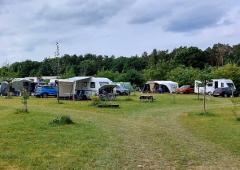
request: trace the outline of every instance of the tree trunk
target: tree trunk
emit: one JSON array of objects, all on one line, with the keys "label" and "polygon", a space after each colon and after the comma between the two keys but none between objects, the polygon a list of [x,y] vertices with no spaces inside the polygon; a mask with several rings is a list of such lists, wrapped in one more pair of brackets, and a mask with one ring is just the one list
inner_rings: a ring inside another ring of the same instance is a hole
[{"label": "tree trunk", "polygon": [[203,99],[204,103],[204,113],[206,113],[206,79],[204,82],[204,101]]}]

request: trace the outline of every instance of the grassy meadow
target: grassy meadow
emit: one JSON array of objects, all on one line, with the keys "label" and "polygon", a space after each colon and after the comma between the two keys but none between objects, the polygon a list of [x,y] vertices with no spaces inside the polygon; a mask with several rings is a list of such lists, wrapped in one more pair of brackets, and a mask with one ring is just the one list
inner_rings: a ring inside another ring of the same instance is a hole
[{"label": "grassy meadow", "polygon": [[[209,113],[206,115],[199,114],[202,112],[202,100],[197,100],[197,95],[179,95],[159,94],[153,96],[156,100],[152,103],[146,102],[140,102],[138,98],[140,94],[134,94],[130,97],[118,97],[114,103],[120,104],[120,108],[98,108],[91,105],[92,101],[64,101],[60,105],[55,98],[41,99],[33,97],[29,99],[29,113],[19,113],[15,110],[22,108],[21,98],[16,97],[11,99],[0,98],[0,169],[240,169],[240,121],[237,121],[236,115],[240,113],[240,106],[236,105],[234,108],[230,98],[216,98],[208,96],[207,101],[207,109]],[[61,115],[69,115],[75,123],[71,125],[53,126],[48,123]]]}]

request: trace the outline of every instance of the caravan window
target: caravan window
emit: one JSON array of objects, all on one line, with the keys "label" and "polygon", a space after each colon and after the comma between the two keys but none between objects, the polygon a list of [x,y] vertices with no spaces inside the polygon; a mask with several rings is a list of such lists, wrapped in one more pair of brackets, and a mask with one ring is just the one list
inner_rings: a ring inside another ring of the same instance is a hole
[{"label": "caravan window", "polygon": [[216,81],[214,85],[215,88],[218,88],[218,81]]},{"label": "caravan window", "polygon": [[91,82],[90,84],[90,88],[95,88],[95,82]]},{"label": "caravan window", "polygon": [[106,82],[99,82],[100,86],[100,87],[104,85],[108,85],[110,83]]},{"label": "caravan window", "polygon": [[221,87],[223,88],[224,87],[224,83],[221,83]]},{"label": "caravan window", "polygon": [[213,85],[213,83],[211,82],[206,84],[208,85],[206,86],[212,87]]},{"label": "caravan window", "polygon": [[83,82],[83,87],[87,87],[87,82]]},{"label": "caravan window", "polygon": [[233,83],[227,83],[227,86],[230,88],[234,88],[234,87]]}]

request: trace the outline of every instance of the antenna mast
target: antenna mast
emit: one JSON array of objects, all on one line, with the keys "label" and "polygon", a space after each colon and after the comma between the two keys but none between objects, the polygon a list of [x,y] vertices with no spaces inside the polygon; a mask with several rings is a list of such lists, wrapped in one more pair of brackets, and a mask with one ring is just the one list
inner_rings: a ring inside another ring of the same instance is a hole
[{"label": "antenna mast", "polygon": [[60,52],[59,48],[59,44],[60,43],[56,42],[56,47],[55,58],[57,58],[57,77],[59,77],[60,71],[60,67],[59,69],[60,65],[60,54],[59,50]]},{"label": "antenna mast", "polygon": [[[60,72],[60,67],[59,69],[60,65],[60,55],[59,48],[59,44],[60,43],[56,42],[56,48],[55,57],[57,60],[57,78],[61,77],[59,76]],[[58,91],[57,95],[57,99],[59,105],[60,104],[59,91],[59,84],[57,84]]]}]

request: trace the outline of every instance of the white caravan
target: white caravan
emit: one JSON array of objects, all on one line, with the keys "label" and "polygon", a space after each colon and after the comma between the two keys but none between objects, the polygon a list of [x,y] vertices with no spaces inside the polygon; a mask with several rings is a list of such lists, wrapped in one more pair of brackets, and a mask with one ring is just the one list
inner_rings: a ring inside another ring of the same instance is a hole
[{"label": "white caravan", "polygon": [[[236,88],[232,80],[228,79],[213,79],[209,81],[208,81],[206,85],[206,93],[210,95],[213,94],[214,90],[217,88],[226,88],[228,87],[234,90],[236,90]],[[195,80],[194,93],[199,93],[203,94],[204,92],[204,86],[201,81]]]},{"label": "white caravan", "polygon": [[59,97],[64,98],[74,97],[76,95],[80,95],[78,94],[82,92],[83,90],[86,96],[91,96],[95,95],[99,93],[99,90],[102,86],[112,84],[112,82],[111,80],[107,78],[97,77],[72,77],[74,78],[64,79],[58,80],[59,92]]}]

